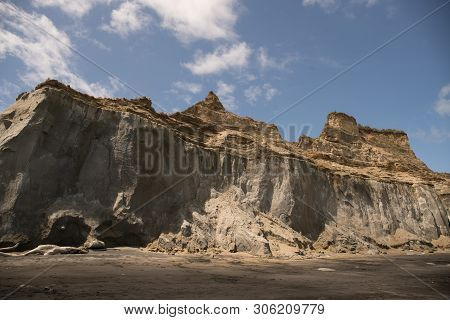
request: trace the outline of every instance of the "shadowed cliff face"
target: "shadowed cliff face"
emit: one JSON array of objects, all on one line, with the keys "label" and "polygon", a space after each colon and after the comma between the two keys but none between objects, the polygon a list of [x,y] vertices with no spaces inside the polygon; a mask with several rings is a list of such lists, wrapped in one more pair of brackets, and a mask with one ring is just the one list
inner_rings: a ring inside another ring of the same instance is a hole
[{"label": "shadowed cliff face", "polygon": [[225,110],[217,97],[211,91],[205,99],[183,112],[168,115],[156,113],[148,99],[97,99],[77,92],[55,81],[48,81],[38,86],[35,91],[22,95],[13,105],[0,114],[0,242],[5,245],[20,242],[23,248],[45,243],[76,246],[94,238],[105,241],[107,246],[147,246],[150,250],[195,252],[204,251],[240,251],[260,255],[293,255],[321,248],[338,251],[363,251],[374,245],[381,250],[389,247],[394,236],[404,235],[399,244],[426,243],[449,234],[449,177],[432,172],[411,151],[406,134],[393,130],[376,130],[358,125],[353,117],[339,113],[330,114],[320,138],[302,137],[297,144],[282,141],[276,126],[235,115]]}]

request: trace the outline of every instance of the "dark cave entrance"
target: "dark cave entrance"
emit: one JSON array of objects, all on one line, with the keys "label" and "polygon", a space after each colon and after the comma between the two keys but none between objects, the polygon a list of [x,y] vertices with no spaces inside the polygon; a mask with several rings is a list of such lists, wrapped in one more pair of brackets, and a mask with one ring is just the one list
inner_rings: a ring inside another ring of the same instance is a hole
[{"label": "dark cave entrance", "polygon": [[70,216],[65,216],[58,219],[54,222],[48,235],[43,241],[48,244],[53,244],[61,246],[79,246],[83,244],[86,240],[88,236],[90,231],[90,227],[85,223],[83,218]]}]

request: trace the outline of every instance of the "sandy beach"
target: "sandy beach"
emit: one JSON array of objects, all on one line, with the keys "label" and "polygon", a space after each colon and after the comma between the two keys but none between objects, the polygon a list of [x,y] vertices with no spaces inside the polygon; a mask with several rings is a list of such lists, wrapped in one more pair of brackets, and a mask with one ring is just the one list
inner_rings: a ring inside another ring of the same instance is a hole
[{"label": "sandy beach", "polygon": [[154,253],[132,248],[118,248],[81,255],[6,257],[0,258],[0,295],[9,299],[442,299],[450,295],[450,254],[446,253],[372,256],[356,255],[330,255],[299,260],[268,259],[236,254],[220,255],[195,255]]}]

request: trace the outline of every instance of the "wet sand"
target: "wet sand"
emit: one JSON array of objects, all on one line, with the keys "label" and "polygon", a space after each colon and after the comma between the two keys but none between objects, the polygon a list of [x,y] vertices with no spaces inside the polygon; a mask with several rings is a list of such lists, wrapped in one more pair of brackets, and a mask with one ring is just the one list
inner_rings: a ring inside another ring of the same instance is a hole
[{"label": "wet sand", "polygon": [[146,252],[138,249],[123,248],[97,252],[91,252],[86,255],[0,257],[0,296],[10,299],[441,299],[450,296],[450,253],[419,254],[415,255],[366,256],[356,255],[325,257],[301,260],[262,259],[243,255],[173,255]]}]

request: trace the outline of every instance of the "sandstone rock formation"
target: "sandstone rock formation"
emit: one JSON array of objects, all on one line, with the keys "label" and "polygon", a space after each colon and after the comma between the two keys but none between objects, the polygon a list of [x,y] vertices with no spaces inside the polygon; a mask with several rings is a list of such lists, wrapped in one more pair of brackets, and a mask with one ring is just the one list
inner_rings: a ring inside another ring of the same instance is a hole
[{"label": "sandstone rock formation", "polygon": [[331,113],[319,138],[300,137],[299,142],[287,142],[282,139],[276,126],[238,116],[225,110],[217,97],[211,91],[205,99],[184,111],[169,115],[156,112],[147,97],[134,100],[95,98],[78,92],[54,80],[49,80],[37,86],[34,91],[20,95],[15,103],[0,114],[0,246],[5,247],[20,243],[19,248],[28,249],[41,244],[76,247],[102,241],[108,246],[139,246],[158,251],[215,252],[247,252],[258,255],[292,256],[304,254],[313,250],[328,250],[338,252],[363,252],[375,249],[379,251],[402,247],[425,250],[434,248],[432,241],[439,241],[441,249],[449,234],[450,192],[450,176],[430,171],[412,152],[405,133],[394,130],[379,130],[361,126],[350,116],[340,113]]}]

